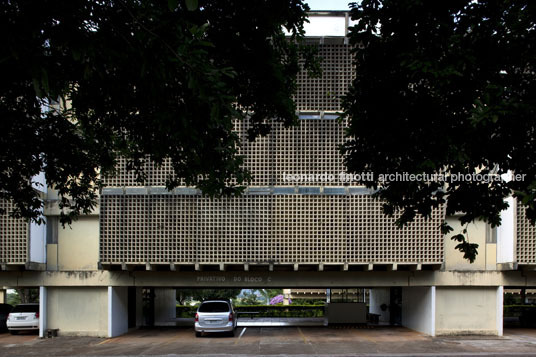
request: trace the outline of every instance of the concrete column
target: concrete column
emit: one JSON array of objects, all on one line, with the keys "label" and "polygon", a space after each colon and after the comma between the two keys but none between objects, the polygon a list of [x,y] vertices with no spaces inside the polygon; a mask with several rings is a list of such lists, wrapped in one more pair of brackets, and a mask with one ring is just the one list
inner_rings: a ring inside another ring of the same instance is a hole
[{"label": "concrete column", "polygon": [[291,293],[291,289],[283,289],[283,305],[289,305],[290,297]]},{"label": "concrete column", "polygon": [[127,287],[118,287],[108,286],[108,337],[115,337],[128,332],[128,292]]},{"label": "concrete column", "polygon": [[7,290],[5,289],[0,289],[0,303],[6,303],[7,297]]},{"label": "concrete column", "polygon": [[436,303],[436,289],[434,285],[430,287],[404,287],[402,290],[402,325],[411,329],[433,336],[435,336],[435,325]]},{"label": "concrete column", "polygon": [[143,309],[143,299],[142,288],[140,287],[136,287],[136,327],[143,326],[145,323]]},{"label": "concrete column", "polygon": [[47,328],[47,287],[43,286],[40,286],[39,289],[39,337],[41,338],[45,337],[45,333]]},{"label": "concrete column", "polygon": [[[374,288],[370,289],[369,298],[369,313],[377,314],[381,316],[379,316],[379,322],[384,322],[388,323],[390,320],[390,313],[389,309],[390,301],[390,288]],[[382,309],[383,304],[385,308],[383,311]]]},{"label": "concrete column", "polygon": [[504,319],[503,321],[504,303],[504,287],[500,285],[497,289],[497,307],[496,309],[497,315],[496,319],[497,331],[498,336],[503,336],[503,327]]},{"label": "concrete column", "polygon": [[176,290],[167,288],[155,288],[155,326],[176,326]]}]

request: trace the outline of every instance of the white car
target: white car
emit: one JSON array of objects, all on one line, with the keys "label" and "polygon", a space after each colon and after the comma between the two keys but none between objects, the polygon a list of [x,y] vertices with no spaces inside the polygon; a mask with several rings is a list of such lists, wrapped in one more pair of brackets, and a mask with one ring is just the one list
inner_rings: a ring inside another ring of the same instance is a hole
[{"label": "white car", "polygon": [[203,332],[223,332],[234,336],[234,332],[236,328],[237,322],[236,314],[230,301],[226,300],[208,300],[201,303],[195,316],[195,329],[196,337],[200,337]]},{"label": "white car", "polygon": [[7,318],[7,327],[11,334],[18,334],[19,331],[28,330],[39,330],[39,304],[35,303],[29,303],[27,304],[21,304],[17,305],[12,309]]}]

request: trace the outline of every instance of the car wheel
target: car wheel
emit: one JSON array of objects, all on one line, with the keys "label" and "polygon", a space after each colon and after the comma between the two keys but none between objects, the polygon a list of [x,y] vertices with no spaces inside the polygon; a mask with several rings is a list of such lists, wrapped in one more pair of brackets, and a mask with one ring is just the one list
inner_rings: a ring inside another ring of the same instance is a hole
[{"label": "car wheel", "polygon": [[200,332],[195,332],[195,336],[197,337],[201,337],[202,335],[202,333]]},{"label": "car wheel", "polygon": [[10,333],[13,335],[18,335],[19,331],[15,330],[10,330]]}]

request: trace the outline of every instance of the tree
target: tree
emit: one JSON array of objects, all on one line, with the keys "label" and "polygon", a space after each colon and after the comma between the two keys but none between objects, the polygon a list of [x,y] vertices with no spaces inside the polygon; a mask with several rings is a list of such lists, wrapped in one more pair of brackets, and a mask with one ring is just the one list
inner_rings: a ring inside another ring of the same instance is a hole
[{"label": "tree", "polygon": [[35,303],[39,302],[39,289],[33,288],[18,288],[13,290],[13,293],[8,294],[7,299],[7,303],[14,306],[21,303]]},{"label": "tree", "polygon": [[192,300],[201,301],[209,299],[235,299],[240,293],[242,289],[177,289],[176,294],[177,300],[180,305],[184,305],[187,301]]},{"label": "tree", "polygon": [[259,297],[256,292],[258,290],[243,290],[242,295],[240,303],[242,305],[261,305],[262,303],[259,299]]},{"label": "tree", "polygon": [[[141,181],[144,177],[143,162],[147,155],[158,164],[169,158],[176,174],[165,182],[169,190],[183,181],[211,195],[237,194],[250,177],[242,167],[242,158],[237,155],[238,137],[232,130],[234,119],[249,120],[253,123],[250,138],[268,133],[271,119],[290,125],[297,121],[292,96],[296,89],[296,75],[301,69],[301,59],[312,72],[318,69],[312,48],[305,45],[302,40],[307,7],[301,0],[247,1],[184,0],[152,1],[102,0],[45,1],[12,0],[0,4],[0,24],[3,53],[0,63],[0,132],[0,198],[14,201],[14,215],[40,221],[43,202],[32,186],[32,177],[43,171],[49,186],[58,191],[63,223],[94,208],[103,176],[113,175],[118,156],[123,156]],[[290,31],[290,39],[285,36],[283,27]]]},{"label": "tree", "polygon": [[267,305],[269,303],[272,298],[283,293],[283,289],[259,289],[258,291],[263,297]]},{"label": "tree", "polygon": [[[536,218],[536,33],[536,4],[527,0],[437,1],[393,0],[364,0],[359,4],[352,4],[351,17],[358,22],[349,35],[354,46],[356,77],[343,102],[344,111],[349,120],[348,141],[343,148],[346,165],[351,173],[372,172],[375,180],[362,183],[377,190],[377,196],[385,202],[384,209],[389,215],[401,210],[400,225],[409,222],[418,214],[428,216],[433,208],[446,204],[446,215],[462,212],[459,220],[464,225],[480,219],[495,227],[501,223],[500,212],[508,207],[504,199],[512,194],[526,207],[527,216],[534,222]],[[444,174],[445,181],[431,179],[398,181],[382,181],[380,175],[398,173],[414,174]],[[477,253],[477,245],[470,243],[467,236],[460,234],[451,237],[461,243],[457,247],[472,263]],[[499,176],[510,172],[524,176],[524,180],[504,180]],[[442,229],[444,233],[452,232],[452,228],[444,222]]]}]

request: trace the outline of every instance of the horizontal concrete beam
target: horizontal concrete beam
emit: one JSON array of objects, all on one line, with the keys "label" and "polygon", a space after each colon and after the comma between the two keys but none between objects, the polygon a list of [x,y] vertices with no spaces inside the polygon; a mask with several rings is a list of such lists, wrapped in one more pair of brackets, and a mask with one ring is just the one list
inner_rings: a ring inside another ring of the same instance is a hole
[{"label": "horizontal concrete beam", "polygon": [[536,272],[530,271],[503,272],[491,271],[462,272],[452,271],[347,271],[248,271],[175,271],[129,270],[105,271],[94,271],[51,272],[24,271],[0,271],[0,286],[14,287],[61,286],[128,286],[151,287],[200,287],[213,288],[217,287],[300,288],[321,288],[413,286],[479,286],[536,287]]},{"label": "horizontal concrete beam", "polygon": [[[369,195],[375,193],[375,191],[361,186],[311,186],[298,186],[286,187],[258,186],[250,186],[244,191],[243,195],[278,195],[282,194],[287,195],[299,194],[314,195],[339,195],[360,194]],[[199,196],[203,193],[198,189],[186,187],[179,187],[169,191],[164,186],[153,186],[149,187],[107,187],[102,189],[101,196],[108,196],[131,195],[195,195]]]}]

